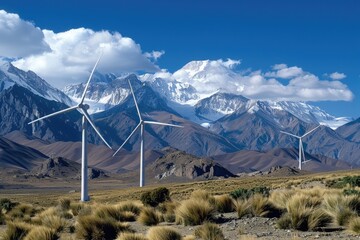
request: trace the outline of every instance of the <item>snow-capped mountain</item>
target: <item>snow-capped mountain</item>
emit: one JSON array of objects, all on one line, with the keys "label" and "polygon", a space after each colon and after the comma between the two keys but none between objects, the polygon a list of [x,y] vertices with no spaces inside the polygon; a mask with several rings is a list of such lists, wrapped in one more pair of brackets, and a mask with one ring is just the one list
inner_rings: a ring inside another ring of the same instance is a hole
[{"label": "snow-capped mountain", "polygon": [[[129,96],[130,92],[128,81],[131,81],[134,90],[138,89],[141,85],[141,83],[138,79],[136,75],[133,74],[125,77],[120,77],[116,78],[113,74],[102,75],[97,72],[94,76],[94,81],[91,81],[88,89],[86,93],[85,103],[89,104],[91,107],[88,112],[92,113],[101,112],[121,103]],[[79,102],[81,98],[85,86],[85,82],[80,84],[69,85],[64,88],[64,93],[71,97],[75,102]]]},{"label": "snow-capped mountain", "polygon": [[162,96],[166,98],[167,100],[172,101],[179,103],[186,103],[192,100],[197,100],[200,98],[199,97],[195,88],[189,84],[187,83],[182,83],[178,81],[174,80],[173,81],[167,80],[160,78],[156,78],[154,81],[150,82],[150,86],[157,92]]},{"label": "snow-capped mountain", "polygon": [[0,92],[9,88],[16,84],[29,90],[33,93],[46,99],[55,101],[63,103],[67,105],[72,105],[73,103],[71,99],[61,91],[53,87],[35,73],[31,71],[26,72],[15,67],[9,62],[0,59]]},{"label": "snow-capped mountain", "polygon": [[[103,111],[123,102],[130,92],[127,80],[130,79],[135,90],[143,84],[148,85],[164,99],[166,100],[168,105],[180,114],[185,118],[199,124],[206,126],[226,115],[231,114],[240,109],[243,111],[256,111],[256,108],[259,104],[268,109],[269,114],[274,110],[279,110],[286,111],[307,123],[326,125],[334,129],[352,120],[348,118],[338,118],[327,113],[318,107],[309,104],[304,102],[282,101],[269,101],[251,100],[233,92],[241,92],[242,84],[235,85],[237,76],[232,68],[239,63],[231,60],[225,61],[207,61],[194,61],[190,62],[170,76],[165,74],[147,74],[139,76],[133,75],[115,78],[114,75],[102,75],[98,73],[95,77],[95,81],[91,82],[89,89],[86,96],[86,100],[91,106],[91,113]],[[85,84],[69,85],[63,90],[75,101],[79,101]],[[233,84],[227,84],[229,80]],[[221,85],[221,88],[215,88]]]}]

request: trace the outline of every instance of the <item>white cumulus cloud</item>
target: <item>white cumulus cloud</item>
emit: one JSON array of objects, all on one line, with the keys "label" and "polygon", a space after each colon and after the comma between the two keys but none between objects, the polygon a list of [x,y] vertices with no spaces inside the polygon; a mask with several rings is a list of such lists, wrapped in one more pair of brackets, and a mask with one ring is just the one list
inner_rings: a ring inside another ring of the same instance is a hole
[{"label": "white cumulus cloud", "polygon": [[333,72],[335,73],[331,73],[330,76],[330,78],[334,80],[340,80],[346,78],[346,75],[343,73]]},{"label": "white cumulus cloud", "polygon": [[[154,72],[160,69],[154,63],[150,61],[148,55],[142,52],[140,45],[130,38],[124,37],[119,33],[111,33],[108,31],[94,31],[90,29],[82,28],[73,29],[63,32],[56,33],[50,30],[43,30],[46,42],[51,47],[51,51],[23,58],[13,62],[15,66],[25,70],[32,70],[56,87],[61,88],[68,84],[86,81],[90,71],[99,55],[103,52],[103,56],[100,62],[97,70],[101,72],[110,72],[114,73],[144,71]],[[162,55],[154,53],[158,58]]]},{"label": "white cumulus cloud", "polygon": [[50,51],[49,45],[45,42],[44,35],[40,28],[36,27],[31,23],[27,21],[22,20],[17,14],[9,13],[3,10],[0,10],[0,56],[12,58],[16,58],[28,56],[33,54],[37,54],[45,52]]}]

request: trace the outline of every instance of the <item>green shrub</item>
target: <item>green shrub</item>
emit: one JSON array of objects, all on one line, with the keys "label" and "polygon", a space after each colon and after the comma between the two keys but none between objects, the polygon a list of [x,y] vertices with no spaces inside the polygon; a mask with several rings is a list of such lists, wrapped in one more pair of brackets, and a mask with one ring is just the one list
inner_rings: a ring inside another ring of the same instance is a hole
[{"label": "green shrub", "polygon": [[161,188],[157,188],[151,191],[148,191],[142,194],[140,199],[143,204],[149,206],[155,207],[159,205],[160,203],[165,202],[165,201],[170,199],[169,195],[169,191],[168,189],[164,187],[159,187]]},{"label": "green shrub", "polygon": [[330,180],[326,182],[326,186],[328,187],[337,188],[343,188],[347,186],[348,185],[351,187],[360,187],[360,176],[347,176],[345,177],[339,179],[331,180]]},{"label": "green shrub", "polygon": [[344,188],[343,193],[345,196],[351,195],[355,195],[360,196],[360,191],[353,189],[345,189]]},{"label": "green shrub", "polygon": [[264,197],[268,197],[269,195],[270,189],[266,187],[257,187],[250,189],[246,189],[240,188],[230,193],[230,196],[234,198],[235,199],[239,199],[239,198],[243,199],[247,199],[256,194],[260,194],[264,196]]}]

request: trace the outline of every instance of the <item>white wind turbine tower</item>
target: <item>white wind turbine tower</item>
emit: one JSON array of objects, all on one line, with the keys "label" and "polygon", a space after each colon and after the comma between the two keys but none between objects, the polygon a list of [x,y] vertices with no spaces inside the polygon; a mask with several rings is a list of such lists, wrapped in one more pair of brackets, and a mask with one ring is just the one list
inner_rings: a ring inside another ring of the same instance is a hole
[{"label": "white wind turbine tower", "polygon": [[[280,132],[291,136],[299,139],[299,155],[298,159],[299,163],[299,168],[301,171],[302,167],[302,163],[303,163],[307,162],[305,158],[304,148],[303,147],[303,143],[302,139],[314,131],[318,128],[320,127],[320,125],[318,126],[304,134],[305,135],[299,136],[295,135],[287,132],[281,131]],[[303,159],[302,161],[302,157],[303,155]]]},{"label": "white wind turbine tower", "polygon": [[110,145],[106,141],[102,136],[95,126],[90,117],[87,111],[89,109],[89,105],[85,104],[84,103],[85,96],[94,72],[102,55],[102,53],[97,60],[92,70],[83,92],[80,103],[78,105],[64,109],[29,122],[31,124],[41,120],[55,116],[64,113],[72,111],[76,109],[82,114],[82,153],[81,176],[81,201],[89,201],[90,199],[88,193],[88,162],[87,151],[86,126],[86,122],[89,122],[92,127],[105,144],[111,149]]},{"label": "white wind turbine tower", "polygon": [[160,125],[164,126],[179,127],[184,127],[182,126],[159,122],[143,120],[134,94],[130,80],[128,80],[128,81],[130,88],[135,104],[136,109],[139,117],[139,123],[136,127],[123,143],[117,150],[113,155],[114,157],[126,143],[134,134],[140,126],[140,140],[141,138],[140,145],[140,187],[142,187],[145,185],[144,170],[144,125],[147,124]]}]

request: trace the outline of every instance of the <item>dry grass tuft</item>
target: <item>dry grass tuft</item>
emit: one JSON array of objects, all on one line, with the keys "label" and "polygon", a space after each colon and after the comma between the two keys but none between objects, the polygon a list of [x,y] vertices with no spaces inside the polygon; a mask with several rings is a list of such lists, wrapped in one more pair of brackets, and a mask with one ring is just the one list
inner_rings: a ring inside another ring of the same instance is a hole
[{"label": "dry grass tuft", "polygon": [[83,216],[78,219],[78,223],[76,226],[76,234],[77,238],[88,240],[96,240],[111,239],[115,239],[117,235],[121,232],[131,232],[130,227],[128,224],[116,222],[114,219],[110,218],[101,219],[101,218],[94,216]]},{"label": "dry grass tuft", "polygon": [[138,222],[146,226],[150,226],[157,225],[160,221],[159,214],[153,208],[149,207],[144,207],[140,213],[140,214],[137,219]]},{"label": "dry grass tuft", "polygon": [[235,209],[234,203],[232,198],[227,194],[223,195],[220,195],[214,196],[214,198],[216,209],[218,212],[223,213],[233,212]]},{"label": "dry grass tuft", "polygon": [[25,240],[55,240],[59,239],[59,237],[57,233],[54,230],[47,227],[42,226],[38,226],[31,229],[24,239]]},{"label": "dry grass tuft", "polygon": [[5,231],[2,235],[2,240],[20,240],[24,239],[24,238],[32,228],[32,225],[22,222],[8,222],[7,227]]},{"label": "dry grass tuft", "polygon": [[207,201],[203,199],[187,199],[189,200],[182,201],[179,207],[175,210],[176,218],[176,223],[180,224],[189,225],[199,225],[203,223],[205,221],[210,220],[213,218],[214,210],[215,210],[213,206]]},{"label": "dry grass tuft", "polygon": [[192,235],[188,235],[184,237],[183,236],[182,240],[196,240],[196,237]]},{"label": "dry grass tuft", "polygon": [[166,226],[156,226],[158,227],[153,227],[148,230],[147,236],[148,240],[181,240],[182,238],[181,234],[177,232],[174,228]]},{"label": "dry grass tuft", "polygon": [[221,230],[218,225],[211,223],[206,223],[201,226],[195,229],[195,236],[204,240],[223,240],[225,239],[223,234]]},{"label": "dry grass tuft", "polygon": [[208,201],[209,203],[214,204],[215,202],[215,200],[213,196],[208,192],[204,190],[200,189],[198,190],[196,190],[191,193],[190,199],[196,199]]},{"label": "dry grass tuft", "polygon": [[344,196],[340,195],[332,195],[328,194],[324,196],[324,198],[322,206],[326,213],[331,216],[333,220],[333,224],[337,226],[344,226],[348,224],[349,220],[357,215],[349,206],[349,199],[351,198],[345,198]]},{"label": "dry grass tuft", "polygon": [[58,233],[63,231],[64,229],[69,227],[69,223],[65,219],[55,215],[46,215],[41,218],[42,225],[47,227],[53,230]]},{"label": "dry grass tuft", "polygon": [[119,202],[121,203],[117,204],[117,207],[119,211],[129,211],[133,213],[138,216],[140,214],[142,207],[143,209],[143,204],[141,202],[137,201],[125,201],[123,202]]},{"label": "dry grass tuft", "polygon": [[61,198],[58,203],[58,208],[59,206],[60,210],[65,212],[70,210],[71,202],[71,200],[67,198]]},{"label": "dry grass tuft", "polygon": [[120,235],[118,236],[116,240],[148,240],[145,235],[136,233],[131,233],[123,232],[125,233],[120,233]]},{"label": "dry grass tuft", "polygon": [[136,217],[136,216],[133,212],[129,211],[121,211],[119,208],[119,207],[112,205],[104,205],[97,207],[95,212],[94,215],[101,218],[112,218],[118,221],[135,221]]},{"label": "dry grass tuft", "polygon": [[350,233],[358,235],[359,233],[360,235],[360,217],[356,217],[352,218],[349,222],[348,227],[347,225],[347,229]]},{"label": "dry grass tuft", "polygon": [[262,195],[258,194],[256,194],[251,197],[248,200],[250,207],[250,211],[253,216],[262,217],[278,217],[281,215],[281,211],[274,206],[267,198]]},{"label": "dry grass tuft", "polygon": [[328,226],[332,221],[331,215],[330,217],[327,213],[327,212],[320,208],[316,208],[311,214],[308,219],[308,230],[312,231],[316,231],[320,229],[319,228]]},{"label": "dry grass tuft", "polygon": [[269,197],[269,201],[276,207],[283,210],[286,210],[287,203],[290,198],[295,194],[295,191],[293,190],[286,189],[282,189],[280,190],[275,190],[272,192],[271,193]]},{"label": "dry grass tuft", "polygon": [[239,218],[241,218],[251,213],[250,206],[251,208],[251,206],[248,200],[241,199],[237,199],[234,203],[235,205],[235,209]]}]

